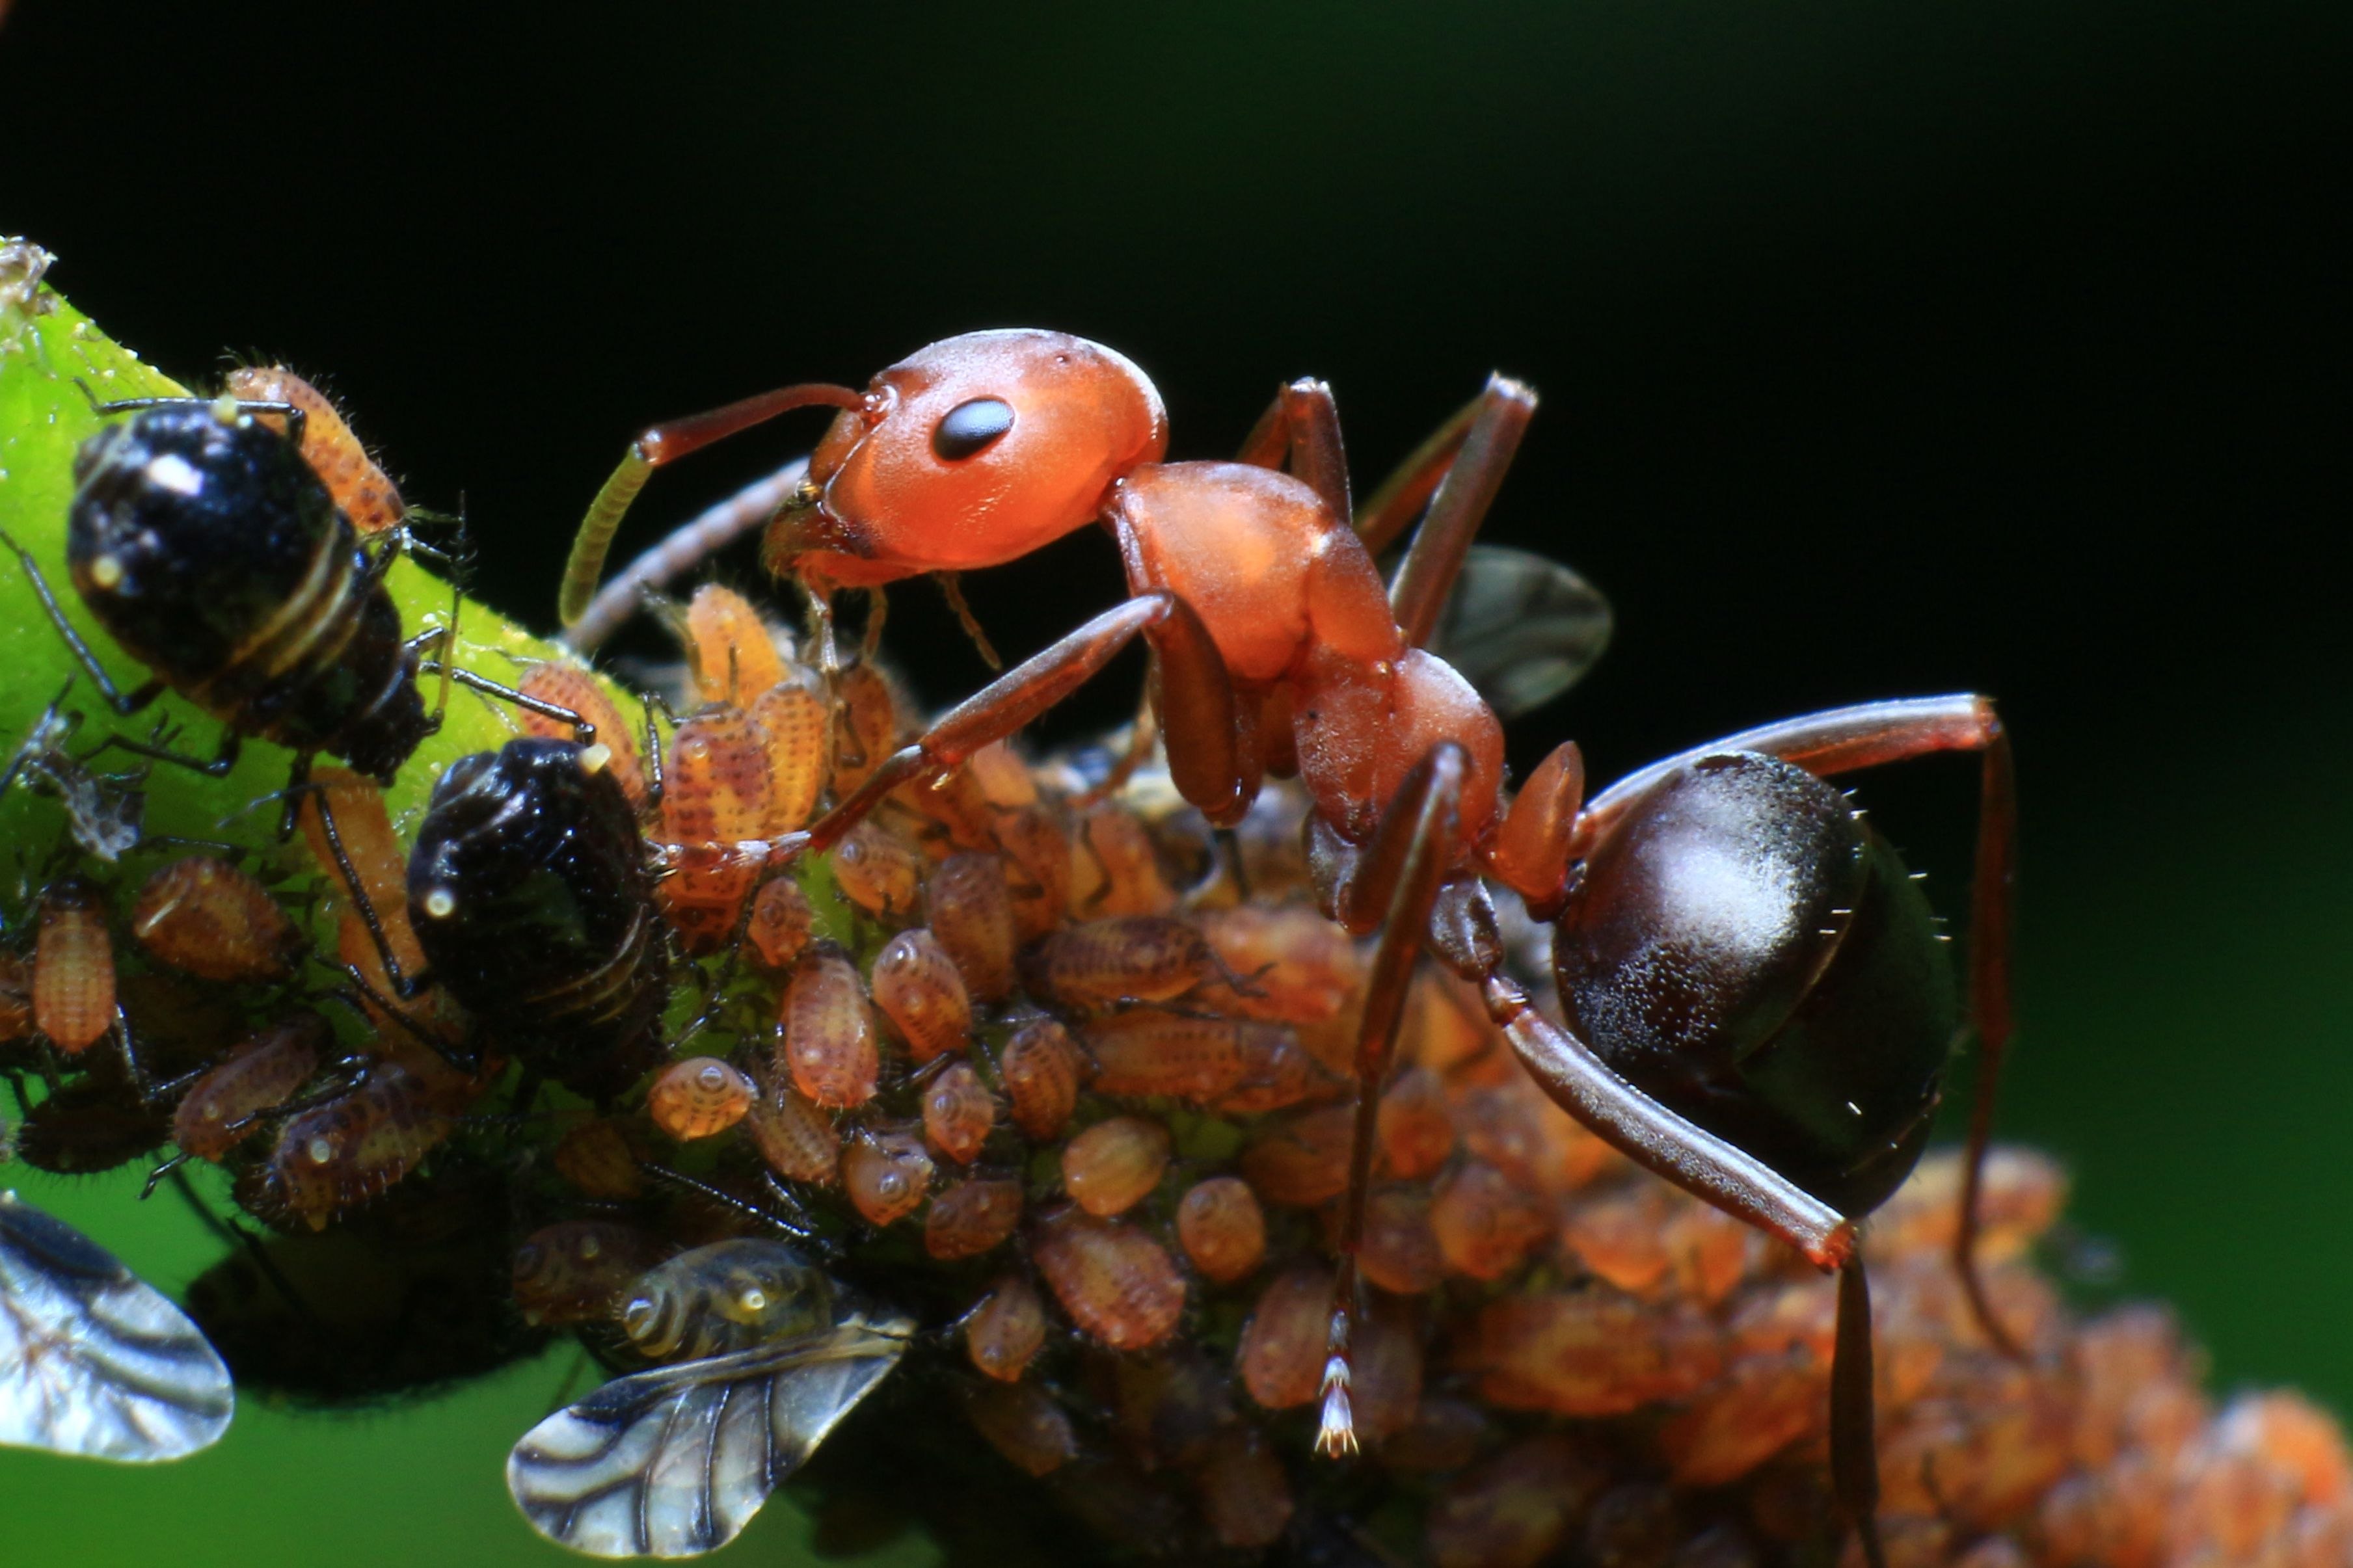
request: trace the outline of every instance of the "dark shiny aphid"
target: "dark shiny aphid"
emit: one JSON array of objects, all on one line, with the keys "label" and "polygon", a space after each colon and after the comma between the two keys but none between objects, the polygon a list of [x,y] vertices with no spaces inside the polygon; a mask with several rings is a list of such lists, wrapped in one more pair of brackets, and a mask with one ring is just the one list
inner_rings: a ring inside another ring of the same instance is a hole
[{"label": "dark shiny aphid", "polygon": [[404,646],[398,613],[381,582],[380,569],[294,443],[228,405],[171,405],[144,410],[85,441],[74,463],[78,490],[69,514],[67,553],[76,588],[115,639],[168,686],[242,735],[263,737],[301,753],[329,752],[385,784],[434,727],[417,686],[417,656]]},{"label": "dark shiny aphid", "polygon": [[26,1164],[58,1174],[82,1175],[115,1169],[158,1149],[170,1137],[170,1121],[164,1107],[144,1105],[127,1085],[87,1079],[60,1087],[30,1111],[16,1133],[16,1154]]},{"label": "dark shiny aphid", "polygon": [[649,1066],[659,1045],[654,1026],[668,997],[669,960],[636,816],[609,768],[587,765],[599,753],[564,741],[525,738],[456,762],[437,785],[408,863],[409,912],[433,977],[470,1011],[490,1044],[586,1094],[617,1092]]}]

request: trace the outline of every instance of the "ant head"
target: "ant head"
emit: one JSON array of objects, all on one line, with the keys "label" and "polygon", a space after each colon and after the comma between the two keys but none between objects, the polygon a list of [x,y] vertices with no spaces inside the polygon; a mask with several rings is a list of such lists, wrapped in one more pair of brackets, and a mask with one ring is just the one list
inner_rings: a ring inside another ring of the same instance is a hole
[{"label": "ant head", "polygon": [[844,584],[875,584],[925,572],[976,568],[1015,560],[1096,517],[1113,479],[1166,453],[1166,417],[1157,392],[1136,366],[1115,352],[1066,334],[1031,329],[975,332],[934,343],[876,376],[860,409],[841,413],[812,457],[804,492],[771,525],[764,553],[770,566]]}]

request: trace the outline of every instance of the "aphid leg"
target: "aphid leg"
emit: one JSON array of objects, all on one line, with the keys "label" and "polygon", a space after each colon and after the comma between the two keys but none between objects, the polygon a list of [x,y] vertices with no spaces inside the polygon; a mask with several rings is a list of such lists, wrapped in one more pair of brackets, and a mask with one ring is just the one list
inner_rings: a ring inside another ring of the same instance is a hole
[{"label": "aphid leg", "polygon": [[165,1179],[177,1173],[179,1170],[192,1156],[182,1151],[153,1168],[150,1173],[138,1195],[139,1200],[143,1202],[150,1198],[154,1191]]},{"label": "aphid leg", "polygon": [[1377,1134],[1377,1113],[1425,929],[1446,871],[1468,760],[1461,747],[1444,742],[1415,765],[1387,808],[1342,897],[1342,923],[1358,934],[1377,926],[1381,936],[1367,979],[1356,1057],[1357,1098],[1329,1333],[1316,1450],[1328,1458],[1356,1451],[1356,1446],[1349,1393],[1352,1328],[1356,1310],[1356,1257],[1361,1246]]},{"label": "aphid leg", "polygon": [[[376,952],[386,980],[402,1002],[413,1001],[422,989],[421,979],[406,974],[389,942],[384,924],[344,846],[326,790],[313,785],[308,780],[308,758],[297,760],[297,777],[288,785],[289,822],[292,819],[295,802],[304,794],[313,796],[321,835]],[[282,836],[291,836],[290,826]]]},{"label": "aphid leg", "polygon": [[[861,632],[860,657],[861,662],[871,664],[880,653],[882,632],[888,617],[888,595],[885,589],[878,586],[865,590],[868,612]],[[976,625],[968,625],[965,629],[970,633],[977,634]],[[964,615],[969,616],[968,608]]]},{"label": "aphid leg", "polygon": [[580,526],[565,566],[559,595],[559,619],[567,627],[581,622],[594,598],[612,539],[632,501],[657,468],[712,443],[791,410],[815,405],[856,411],[862,406],[862,395],[849,387],[806,383],[759,395],[726,406],[650,427],[640,434],[596,495]]},{"label": "aphid leg", "polygon": [[657,712],[669,721],[674,732],[680,721],[659,692],[649,691],[645,694],[642,710],[645,722],[645,743],[641,757],[647,778],[647,797],[643,815],[649,818],[658,818],[665,791],[663,752],[656,720]]},{"label": "aphid leg", "polygon": [[1130,729],[1128,742],[1103,781],[1073,799],[1073,806],[1083,811],[1119,794],[1152,754],[1159,741],[1158,721],[1148,685]]},{"label": "aphid leg", "polygon": [[128,693],[121,692],[67,617],[32,554],[4,530],[0,530],[0,543],[17,556],[37,598],[57,634],[108,704],[121,716],[130,716],[152,703],[167,687],[163,679],[153,679]]},{"label": "aphid leg", "polygon": [[1493,501],[1536,406],[1535,394],[1523,384],[1493,374],[1473,406],[1475,412],[1396,574],[1389,595],[1398,624],[1408,643],[1419,647],[1428,644],[1478,530]]},{"label": "aphid leg", "polygon": [[438,731],[447,707],[451,682],[572,727],[577,742],[585,747],[596,743],[596,726],[575,710],[488,679],[456,665],[452,651],[456,646],[459,614],[463,596],[454,590],[448,625],[421,634],[406,645],[415,651],[438,645],[438,657],[422,660],[417,668],[419,675],[438,675],[442,679],[439,696],[427,721]]},{"label": "aphid leg", "polygon": [[[377,990],[354,964],[336,965],[353,987],[379,1013],[409,1037],[427,1047],[448,1066],[470,1076],[479,1072],[482,1065],[480,1054],[469,1056],[457,1045],[423,1027],[400,1008],[398,1005]],[[414,983],[417,989],[422,991],[425,982],[421,977]]]},{"label": "aphid leg", "polygon": [[797,1240],[807,1240],[809,1234],[775,1214],[702,1181],[659,1163],[640,1161],[639,1167],[647,1173],[688,1190],[712,1203],[744,1216],[760,1225],[772,1227]]},{"label": "aphid leg", "polygon": [[2016,821],[2014,763],[2008,735],[1990,700],[1974,693],[1864,704],[1787,720],[1752,729],[1642,769],[1602,792],[1577,820],[1577,844],[1594,843],[1622,812],[1665,773],[1704,756],[1741,750],[1776,756],[1820,776],[1831,776],[1941,752],[1973,751],[1980,753],[1980,803],[1973,880],[1969,954],[1970,1014],[1980,1053],[1955,1247],[1955,1264],[1979,1326],[2002,1352],[2016,1358],[2022,1351],[1992,1311],[1975,1260],[1982,1166],[1989,1138],[1994,1100],[2013,1026],[2010,995]]},{"label": "aphid leg", "polygon": [[242,415],[273,415],[286,419],[284,434],[290,444],[300,448],[307,430],[307,412],[298,405],[281,400],[174,395],[99,401],[77,377],[76,383],[90,399],[93,413],[105,416],[165,406],[230,407]]},{"label": "aphid leg", "polygon": [[1863,1259],[1858,1250],[1839,1270],[1838,1308],[1831,1394],[1831,1461],[1834,1496],[1859,1538],[1867,1568],[1886,1568],[1886,1560],[1878,1531],[1876,1513],[1880,1489],[1874,1431],[1873,1338],[1869,1291]]},{"label": "aphid leg", "polygon": [[1303,378],[1285,384],[1247,437],[1238,456],[1240,462],[1269,468],[1282,467],[1316,491],[1336,519],[1351,516],[1350,496],[1344,442],[1330,385],[1314,378]]}]

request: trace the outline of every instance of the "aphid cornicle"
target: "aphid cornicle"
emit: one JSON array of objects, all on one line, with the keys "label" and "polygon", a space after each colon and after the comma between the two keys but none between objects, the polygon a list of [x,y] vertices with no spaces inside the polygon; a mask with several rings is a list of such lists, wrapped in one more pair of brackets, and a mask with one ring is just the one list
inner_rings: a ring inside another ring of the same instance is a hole
[{"label": "aphid cornicle", "polygon": [[659,1050],[655,1025],[669,996],[670,961],[653,901],[647,852],[634,813],[601,754],[564,741],[519,737],[494,752],[459,758],[438,783],[408,858],[408,911],[433,978],[470,1011],[487,1044],[586,1094],[613,1094],[635,1080]]}]

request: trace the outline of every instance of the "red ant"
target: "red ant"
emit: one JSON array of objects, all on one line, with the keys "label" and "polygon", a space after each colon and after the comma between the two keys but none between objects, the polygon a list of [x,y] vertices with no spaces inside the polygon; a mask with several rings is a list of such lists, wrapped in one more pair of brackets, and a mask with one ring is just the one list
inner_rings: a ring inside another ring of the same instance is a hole
[{"label": "red ant", "polygon": [[[645,431],[595,500],[567,565],[561,610],[574,620],[591,598],[613,529],[655,468],[785,411],[818,404],[839,410],[798,488],[766,525],[763,560],[806,584],[820,615],[834,590],[1008,563],[1093,520],[1118,542],[1132,596],[959,704],[776,856],[828,847],[892,788],[943,772],[1039,715],[1141,632],[1153,650],[1151,696],[1177,789],[1216,825],[1239,821],[1267,773],[1296,771],[1312,797],[1311,846],[1325,910],[1354,934],[1379,933],[1357,1051],[1359,1098],[1318,1448],[1353,1449],[1348,1352],[1377,1110],[1414,963],[1423,946],[1481,986],[1492,1015],[1546,1091],[1599,1134],[1666,1179],[1791,1244],[1841,1281],[1831,1400],[1833,1484],[1877,1563],[1870,1318],[1855,1224],[1899,1184],[1923,1149],[1953,1030],[1951,985],[1926,908],[1890,850],[1821,777],[1944,750],[1984,754],[1971,954],[1971,1005],[1983,1055],[1956,1259],[1981,1323],[2007,1349],[1974,1269],[1975,1207],[1994,1083],[2007,1041],[2013,784],[2008,740],[1989,700],[1967,695],[1843,709],[1765,726],[1651,765],[1585,804],[1580,754],[1565,742],[1504,803],[1501,723],[1466,681],[1423,647],[1535,405],[1528,388],[1498,375],[1355,514],[1333,397],[1314,379],[1285,385],[1234,462],[1166,463],[1166,412],[1149,380],[1119,353],[1062,333],[1000,330],[936,342],[878,375],[867,389],[797,385]],[[1571,1028],[1546,1019],[1505,976],[1481,876],[1504,883],[1556,928],[1555,964]],[[1392,590],[1374,558],[1423,514]]]}]

